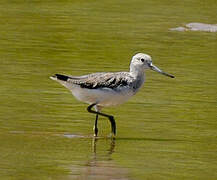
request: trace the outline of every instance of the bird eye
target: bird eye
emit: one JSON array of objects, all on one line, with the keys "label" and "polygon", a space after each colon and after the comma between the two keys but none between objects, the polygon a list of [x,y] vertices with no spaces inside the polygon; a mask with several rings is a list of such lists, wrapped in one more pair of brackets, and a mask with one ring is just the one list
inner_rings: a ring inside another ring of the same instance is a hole
[{"label": "bird eye", "polygon": [[144,59],[142,57],[141,61],[144,62]]}]

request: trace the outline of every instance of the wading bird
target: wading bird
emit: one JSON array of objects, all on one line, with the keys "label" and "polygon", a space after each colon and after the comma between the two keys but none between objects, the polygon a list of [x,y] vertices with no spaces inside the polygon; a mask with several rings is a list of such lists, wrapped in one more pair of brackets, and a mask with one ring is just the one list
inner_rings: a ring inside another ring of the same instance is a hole
[{"label": "wading bird", "polygon": [[[129,72],[108,72],[94,73],[86,75],[80,76],[71,76],[56,74],[50,77],[53,80],[57,81],[71,91],[75,98],[81,101],[89,104],[87,111],[96,115],[94,127],[94,136],[97,136],[98,132],[97,121],[98,123],[98,115],[103,116],[108,118],[111,124],[111,132],[114,137],[116,133],[116,124],[113,116],[101,112],[102,108],[121,104],[128,100],[131,96],[135,95],[145,82],[145,70],[150,69],[169,77],[174,78],[174,76],[164,72],[154,65],[153,65],[152,61],[151,56],[142,53],[138,53],[133,56],[130,64],[130,68]],[[95,108],[95,110],[92,109]]]}]

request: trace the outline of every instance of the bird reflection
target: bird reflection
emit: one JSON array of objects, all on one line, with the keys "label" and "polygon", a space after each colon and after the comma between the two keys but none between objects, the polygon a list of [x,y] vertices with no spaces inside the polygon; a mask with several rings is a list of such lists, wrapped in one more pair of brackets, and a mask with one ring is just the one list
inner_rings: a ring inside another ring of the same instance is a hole
[{"label": "bird reflection", "polygon": [[[112,138],[110,144],[109,149],[107,151],[107,155],[109,159],[111,159],[110,155],[112,155],[115,151],[115,138]],[[92,143],[93,155],[94,158],[97,158],[97,142],[101,140],[95,137],[92,139]]]},{"label": "bird reflection", "polygon": [[[92,149],[91,147],[92,154],[90,158],[87,161],[84,167],[80,170],[82,172],[78,173],[81,175],[73,176],[77,178],[77,179],[88,180],[92,179],[97,180],[109,180],[113,179],[120,180],[126,179],[124,180],[129,180],[128,174],[126,169],[118,167],[117,167],[115,162],[113,161],[112,156],[115,152],[115,138],[107,140],[109,139],[95,138],[95,136],[92,140]],[[110,140],[108,149],[105,148],[105,142],[107,145]]]}]

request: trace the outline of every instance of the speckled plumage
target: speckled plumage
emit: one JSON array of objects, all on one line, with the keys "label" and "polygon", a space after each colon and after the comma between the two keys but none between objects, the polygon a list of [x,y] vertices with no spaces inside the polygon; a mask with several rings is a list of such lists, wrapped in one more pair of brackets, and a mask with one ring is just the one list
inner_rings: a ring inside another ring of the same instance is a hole
[{"label": "speckled plumage", "polygon": [[[133,77],[128,73],[130,72],[117,72],[115,73],[110,72],[106,73],[95,73],[83,76],[68,76],[62,75],[65,77],[67,77],[67,81],[69,84],[81,86],[79,87],[84,88],[93,89],[106,88],[110,88],[117,91],[124,87],[132,88],[135,91],[141,84],[141,80]],[[58,74],[57,74],[54,76],[62,76]]]}]

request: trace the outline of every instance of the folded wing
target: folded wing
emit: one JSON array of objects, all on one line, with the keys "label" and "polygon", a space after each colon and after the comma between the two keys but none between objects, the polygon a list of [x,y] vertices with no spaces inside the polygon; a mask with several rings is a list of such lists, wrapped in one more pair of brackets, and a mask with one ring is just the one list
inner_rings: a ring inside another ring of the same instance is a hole
[{"label": "folded wing", "polygon": [[56,75],[57,79],[60,80],[66,81],[69,83],[73,84],[78,85],[82,88],[94,89],[103,88],[112,88],[112,89],[125,86],[129,86],[132,82],[132,78],[126,73],[124,72],[120,72],[118,73],[96,73],[83,76],[68,76],[57,74]]}]

